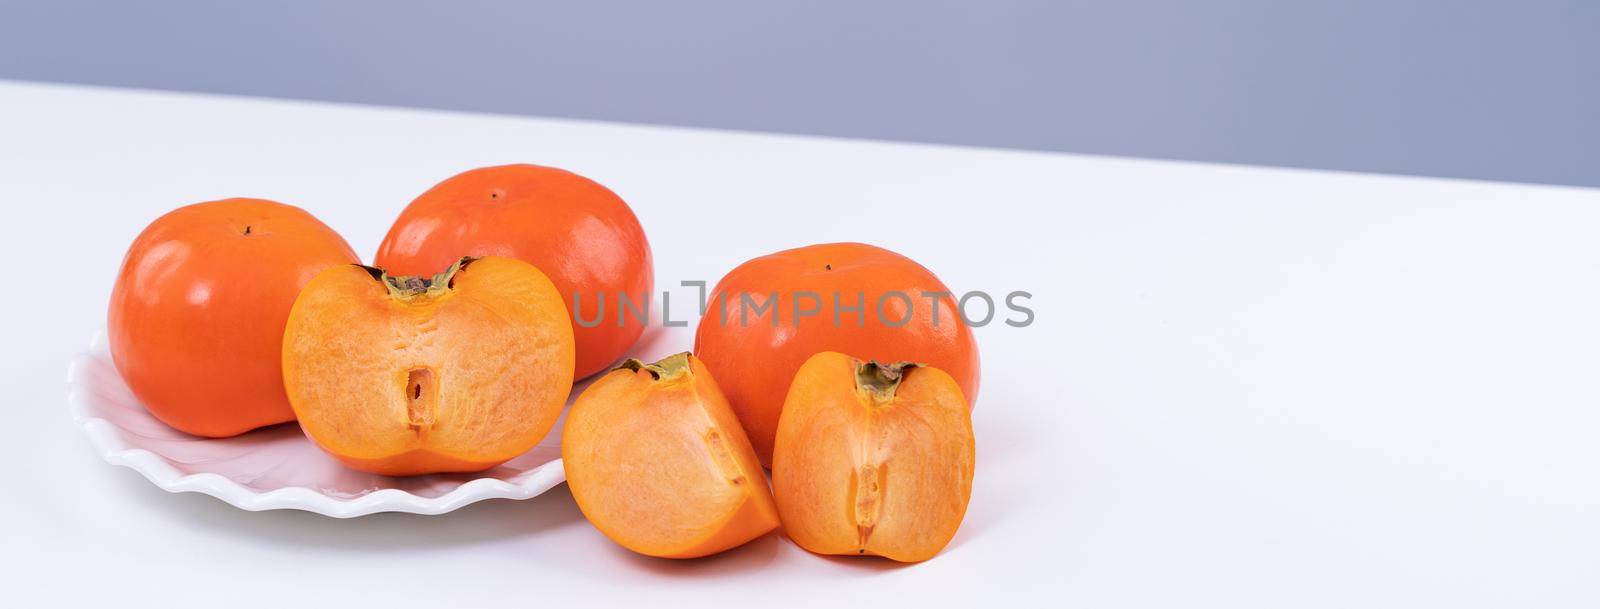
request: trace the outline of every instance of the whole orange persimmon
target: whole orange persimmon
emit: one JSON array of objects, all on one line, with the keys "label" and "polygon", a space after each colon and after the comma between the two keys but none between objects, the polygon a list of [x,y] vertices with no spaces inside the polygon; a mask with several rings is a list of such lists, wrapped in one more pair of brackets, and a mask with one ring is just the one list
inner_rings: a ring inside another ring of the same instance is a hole
[{"label": "whole orange persimmon", "polygon": [[221,437],[236,435],[258,427],[295,420],[283,386],[279,354],[285,325],[298,291],[318,273],[332,266],[358,262],[357,256],[339,235],[302,209],[266,200],[237,198],[179,207],[153,222],[135,240],[126,255],[112,293],[108,317],[108,335],[113,362],[135,395],[158,419],[179,430],[200,436]]},{"label": "whole orange persimmon", "polygon": [[434,273],[463,256],[500,256],[521,259],[543,270],[561,292],[574,316],[573,329],[577,344],[575,377],[582,378],[603,370],[618,359],[641,335],[648,316],[631,313],[647,306],[654,285],[651,253],[644,231],[629,206],[614,193],[591,179],[557,168],[520,164],[473,169],[445,180],[415,199],[398,217],[380,246],[373,264],[399,276]]},{"label": "whole orange persimmon", "polygon": [[933,273],[911,259],[885,249],[860,243],[832,243],[787,250],[750,260],[733,269],[718,283],[698,327],[694,351],[714,373],[763,463],[770,466],[779,418],[790,383],[803,363],[814,354],[830,350],[878,361],[916,361],[944,370],[958,382],[970,405],[976,399],[979,382],[979,354],[972,332],[961,320],[954,295]]}]

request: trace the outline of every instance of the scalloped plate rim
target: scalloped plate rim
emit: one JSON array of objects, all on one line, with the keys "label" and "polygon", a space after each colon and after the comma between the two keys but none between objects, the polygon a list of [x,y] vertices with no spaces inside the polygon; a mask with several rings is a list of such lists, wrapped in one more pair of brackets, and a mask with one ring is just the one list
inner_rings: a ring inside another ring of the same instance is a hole
[{"label": "scalloped plate rim", "polygon": [[78,353],[68,365],[67,395],[70,414],[105,462],[134,470],[161,489],[173,493],[193,492],[212,496],[240,509],[249,511],[300,510],[337,518],[350,518],[385,512],[398,512],[425,515],[440,515],[483,500],[494,499],[524,500],[537,496],[565,481],[562,459],[557,458],[512,478],[515,482],[486,477],[469,480],[444,495],[430,499],[396,488],[379,489],[354,499],[337,499],[305,486],[287,486],[263,492],[251,490],[228,478],[211,472],[182,474],[162,457],[148,450],[131,446],[121,436],[116,425],[90,413],[81,379],[82,369],[94,355],[105,335],[103,331],[96,333],[88,350]]}]

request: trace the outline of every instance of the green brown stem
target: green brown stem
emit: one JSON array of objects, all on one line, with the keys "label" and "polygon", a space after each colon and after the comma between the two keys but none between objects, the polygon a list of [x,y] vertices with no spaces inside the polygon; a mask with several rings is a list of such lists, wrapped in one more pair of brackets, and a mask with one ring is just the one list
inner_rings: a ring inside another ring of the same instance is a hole
[{"label": "green brown stem", "polygon": [[885,403],[892,400],[907,370],[924,365],[919,363],[903,361],[887,364],[880,363],[874,360],[865,362],[856,361],[856,390],[866,393],[876,403]]},{"label": "green brown stem", "polygon": [[674,380],[690,372],[689,359],[691,352],[683,352],[668,356],[654,363],[647,364],[638,359],[628,359],[613,370],[627,369],[636,372],[643,370],[648,371],[655,380]]},{"label": "green brown stem", "polygon": [[382,268],[361,265],[374,279],[383,283],[393,298],[408,302],[424,296],[436,297],[448,291],[452,286],[453,277],[468,265],[478,259],[474,257],[462,257],[443,272],[430,277],[418,276],[391,276]]}]

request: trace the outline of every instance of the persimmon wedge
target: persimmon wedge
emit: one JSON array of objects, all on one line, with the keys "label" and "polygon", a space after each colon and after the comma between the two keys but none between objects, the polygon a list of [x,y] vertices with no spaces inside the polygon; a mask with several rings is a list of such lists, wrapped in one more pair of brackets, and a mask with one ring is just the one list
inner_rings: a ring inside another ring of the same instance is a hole
[{"label": "persimmon wedge", "polygon": [[837,352],[821,352],[808,359],[795,376],[784,405],[777,432],[772,473],[775,498],[787,533],[798,545],[816,554],[877,555],[903,562],[919,562],[933,557],[954,538],[967,509],[974,472],[975,447],[968,405],[957,381],[940,369],[908,363],[883,364],[858,360]]},{"label": "persimmon wedge", "polygon": [[527,263],[505,257],[464,258],[434,277],[390,277],[380,269],[351,265],[333,267],[316,276],[302,291],[291,310],[283,342],[284,385],[303,430],[316,444],[353,469],[389,475],[476,471],[492,468],[532,448],[553,427],[573,384],[574,339],[561,294],[541,271]]},{"label": "persimmon wedge", "polygon": [[774,530],[779,524],[777,511],[755,452],[709,371],[693,356],[684,352],[649,365],[633,359],[595,381],[575,402],[564,425],[562,453],[569,487],[582,512],[602,533],[620,545],[644,555],[672,558],[700,557],[738,546]]}]

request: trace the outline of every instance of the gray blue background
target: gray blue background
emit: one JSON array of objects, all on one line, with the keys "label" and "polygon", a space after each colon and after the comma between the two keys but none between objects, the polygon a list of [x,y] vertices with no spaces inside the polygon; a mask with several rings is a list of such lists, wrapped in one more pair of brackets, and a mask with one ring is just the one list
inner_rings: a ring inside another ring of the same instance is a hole
[{"label": "gray blue background", "polygon": [[97,2],[0,0],[0,78],[183,90],[417,107],[1042,150],[1594,186],[1600,181],[1600,2],[1488,2],[1317,0],[1304,1],[948,2],[554,2],[454,1]]}]

